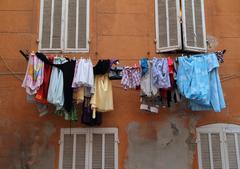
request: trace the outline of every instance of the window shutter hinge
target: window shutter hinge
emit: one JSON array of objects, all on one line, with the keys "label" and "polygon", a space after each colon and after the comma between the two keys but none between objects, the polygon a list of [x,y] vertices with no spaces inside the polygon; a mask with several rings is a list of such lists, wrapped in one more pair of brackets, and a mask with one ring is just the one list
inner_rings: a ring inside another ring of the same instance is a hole
[{"label": "window shutter hinge", "polygon": [[121,140],[117,139],[116,138],[115,143],[119,143],[118,144],[121,142],[119,141]]}]

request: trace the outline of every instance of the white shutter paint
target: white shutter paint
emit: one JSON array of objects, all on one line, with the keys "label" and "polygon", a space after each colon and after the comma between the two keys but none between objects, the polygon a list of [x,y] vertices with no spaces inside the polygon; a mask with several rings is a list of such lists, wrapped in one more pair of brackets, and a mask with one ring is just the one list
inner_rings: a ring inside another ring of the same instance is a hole
[{"label": "white shutter paint", "polygon": [[77,134],[76,139],[76,154],[75,165],[75,169],[84,169],[88,166],[86,166],[87,162],[87,158],[86,156],[87,152],[86,139],[87,139],[85,134]]},{"label": "white shutter paint", "polygon": [[89,0],[41,0],[40,22],[39,27],[39,38],[40,42],[39,45],[39,49],[43,52],[47,51],[58,52],[62,51],[67,53],[70,52],[88,52],[89,48],[88,39],[89,41],[89,20],[90,4]]},{"label": "white shutter paint", "polygon": [[117,136],[118,134],[117,129],[113,128],[90,128],[92,129],[84,128],[73,128],[70,135],[70,129],[61,129],[60,152],[59,169],[118,169],[118,140]]},{"label": "white shutter paint", "polygon": [[92,169],[102,169],[103,161],[102,162],[103,154],[103,145],[102,147],[103,141],[103,135],[101,134],[93,134],[92,139],[93,139],[92,142]]},{"label": "white shutter paint", "polygon": [[226,146],[227,152],[227,156],[228,160],[227,158],[228,164],[227,162],[229,169],[238,169],[237,155],[236,152],[237,154],[236,147],[235,137],[234,133],[226,133],[226,138],[227,148]]},{"label": "white shutter paint", "polygon": [[201,153],[202,169],[211,169],[210,153],[209,143],[209,139],[208,134],[200,134],[200,139],[201,151],[200,149]]},{"label": "white shutter paint", "polygon": [[198,52],[207,50],[206,37],[205,19],[204,8],[204,0],[182,0],[182,9],[183,29],[183,46],[184,50],[193,51],[198,51]]},{"label": "white shutter paint", "polygon": [[155,0],[155,15],[156,21],[155,19],[156,27],[156,36],[157,44],[156,42],[158,52],[163,52],[172,51],[174,50],[181,49],[181,37],[180,16],[180,7],[179,0]]},{"label": "white shutter paint", "polygon": [[115,139],[114,134],[105,134],[105,154],[104,158],[105,164],[105,169],[114,169],[114,165],[115,161],[114,163],[115,157],[114,159],[115,149]]},{"label": "white shutter paint", "polygon": [[62,167],[62,169],[72,169],[73,167],[73,147],[74,135],[66,134],[64,136],[63,154]]}]

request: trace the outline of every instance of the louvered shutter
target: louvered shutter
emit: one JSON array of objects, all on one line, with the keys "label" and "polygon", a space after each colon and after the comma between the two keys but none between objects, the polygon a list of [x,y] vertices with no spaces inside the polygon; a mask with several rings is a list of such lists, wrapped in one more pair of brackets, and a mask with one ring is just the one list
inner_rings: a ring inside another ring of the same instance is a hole
[{"label": "louvered shutter", "polygon": [[92,139],[92,169],[102,169],[103,163],[101,162],[103,162],[102,158],[103,152],[103,135],[101,134],[93,134]]},{"label": "louvered shutter", "polygon": [[76,137],[76,151],[75,149],[76,153],[75,164],[75,169],[87,169],[88,158],[87,156],[88,152],[87,152],[88,150],[86,144],[86,134],[77,134]]},{"label": "louvered shutter", "polygon": [[171,51],[179,49],[181,49],[181,38],[180,17],[180,9],[179,0],[155,0],[155,9],[156,15],[155,13],[156,19],[156,28],[157,50],[160,52],[164,52]]},{"label": "louvered shutter", "polygon": [[60,169],[87,169],[88,165],[87,166],[88,160],[87,153],[88,151],[86,142],[87,136],[86,134],[82,134],[77,133],[73,134],[64,134],[63,139],[63,145],[62,160],[62,164],[60,164]]},{"label": "louvered shutter", "polygon": [[238,167],[238,163],[239,159],[236,157],[240,156],[236,153],[238,152],[237,148],[238,146],[236,142],[238,138],[237,139],[237,135],[236,133],[236,137],[234,133],[226,133],[226,137],[227,149],[226,147],[227,151],[227,161],[229,162],[227,162],[229,169],[239,169]]},{"label": "louvered shutter", "polygon": [[104,158],[105,162],[105,169],[114,169],[115,167],[114,168],[115,164],[115,138],[114,134],[105,134],[105,154]]},{"label": "louvered shutter", "polygon": [[63,154],[62,165],[62,169],[72,169],[73,165],[72,166],[73,162],[73,146],[74,136],[69,134],[65,134],[64,136],[63,149]]},{"label": "louvered shutter", "polygon": [[118,168],[117,159],[118,158],[117,153],[117,148],[116,143],[117,145],[116,138],[117,133],[103,131],[103,132],[97,130],[96,129],[92,135],[92,169],[116,169]]},{"label": "louvered shutter", "polygon": [[201,133],[200,136],[200,144],[199,148],[201,148],[197,151],[200,151],[200,156],[201,154],[200,161],[201,163],[199,168],[202,169],[222,169],[222,158],[220,140],[220,134],[218,133]]},{"label": "louvered shutter", "polygon": [[207,50],[206,37],[205,18],[204,9],[204,0],[182,0],[182,9],[183,29],[183,46],[184,50],[193,51],[205,51]]},{"label": "louvered shutter", "polygon": [[66,42],[67,40],[66,48],[69,50],[75,50],[87,48],[87,10],[88,12],[87,4],[87,0],[68,0],[67,15],[67,36],[66,34],[67,39]]},{"label": "louvered shutter", "polygon": [[61,23],[62,17],[62,0],[42,0],[41,3],[41,12],[40,29],[40,49],[43,50],[60,50],[61,48],[61,43],[62,27]]}]

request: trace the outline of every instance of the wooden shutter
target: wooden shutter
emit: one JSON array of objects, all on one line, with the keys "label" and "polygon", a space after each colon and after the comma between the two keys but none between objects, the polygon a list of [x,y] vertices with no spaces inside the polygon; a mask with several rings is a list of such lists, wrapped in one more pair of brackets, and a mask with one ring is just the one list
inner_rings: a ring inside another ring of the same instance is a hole
[{"label": "wooden shutter", "polygon": [[181,49],[181,38],[180,17],[180,9],[179,0],[155,0],[155,4],[156,28],[157,49],[160,52],[175,51],[173,50]]},{"label": "wooden shutter", "polygon": [[67,41],[66,47],[69,51],[69,49],[75,50],[88,48],[87,47],[87,26],[88,22],[87,18],[88,6],[88,0],[68,0],[67,15],[67,32],[66,39],[67,37],[66,43]]},{"label": "wooden shutter", "polygon": [[63,153],[62,165],[62,169],[72,169],[73,167],[73,146],[74,136],[69,134],[65,134],[64,137]]},{"label": "wooden shutter", "polygon": [[105,154],[104,158],[105,162],[104,161],[105,165],[105,169],[114,169],[115,163],[115,139],[114,134],[105,134]]},{"label": "wooden shutter", "polygon": [[199,51],[199,52],[208,50],[207,49],[206,38],[205,18],[204,9],[204,0],[182,0],[182,9],[183,29],[183,46],[184,50],[193,51]]},{"label": "wooden shutter", "polygon": [[75,149],[76,153],[75,164],[75,169],[87,169],[88,157],[87,158],[88,150],[86,144],[86,135],[84,134],[77,134],[76,139],[76,151]]},{"label": "wooden shutter", "polygon": [[200,142],[198,147],[199,155],[200,164],[199,167],[201,169],[222,169],[222,159],[220,139],[220,133],[201,133],[200,136]]},{"label": "wooden shutter", "polygon": [[41,10],[40,29],[39,28],[40,36],[40,49],[43,50],[60,50],[61,48],[61,43],[62,27],[62,23],[61,25],[62,19],[62,0],[41,0]]},{"label": "wooden shutter", "polygon": [[104,164],[103,163],[103,140],[104,142],[103,138],[104,138],[102,134],[93,134],[92,139],[92,169],[103,169]]},{"label": "wooden shutter", "polygon": [[60,162],[61,160],[59,167],[61,169],[87,169],[88,167],[88,150],[89,152],[87,145],[87,134],[83,133],[83,134],[78,133],[75,133],[71,134],[63,134],[63,140],[62,151],[60,151]]},{"label": "wooden shutter", "polygon": [[237,151],[238,143],[235,142],[238,140],[237,134],[231,133],[226,133],[226,141],[227,145],[226,150],[227,148],[227,162],[229,169],[239,169],[238,165],[239,159],[238,160],[239,154],[236,154],[240,151],[238,149]]},{"label": "wooden shutter", "polygon": [[91,169],[118,169],[118,154],[117,156],[118,151],[117,144],[118,144],[116,140],[117,140],[117,131],[115,128],[114,130],[108,129],[96,129],[93,131],[92,138],[92,150],[91,155],[92,153],[91,166],[92,166]]}]

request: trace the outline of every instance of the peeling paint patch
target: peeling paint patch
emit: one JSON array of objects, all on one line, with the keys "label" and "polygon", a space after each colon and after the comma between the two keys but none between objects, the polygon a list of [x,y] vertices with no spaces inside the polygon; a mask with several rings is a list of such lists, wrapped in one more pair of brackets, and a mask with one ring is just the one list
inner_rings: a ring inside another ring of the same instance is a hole
[{"label": "peeling paint patch", "polygon": [[[144,169],[148,168],[155,169],[190,169],[192,165],[193,156],[195,145],[194,138],[189,129],[184,127],[184,123],[183,119],[174,116],[164,122],[147,122],[143,124],[140,124],[136,122],[130,123],[127,130],[128,134],[128,157],[125,163],[125,169]],[[191,120],[195,122],[195,119]],[[181,156],[181,158],[178,157]]]},{"label": "peeling paint patch", "polygon": [[55,130],[54,126],[50,123],[46,122],[42,123],[25,123],[16,125],[15,122],[7,119],[1,119],[0,126],[0,130],[3,131],[0,136],[0,149],[1,147],[0,156],[0,166],[6,169],[39,169],[43,168],[48,169],[54,169],[54,157],[55,153],[54,148],[49,142],[51,136]]}]

